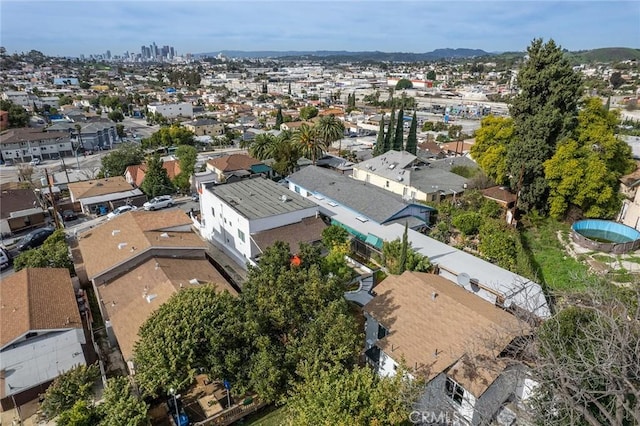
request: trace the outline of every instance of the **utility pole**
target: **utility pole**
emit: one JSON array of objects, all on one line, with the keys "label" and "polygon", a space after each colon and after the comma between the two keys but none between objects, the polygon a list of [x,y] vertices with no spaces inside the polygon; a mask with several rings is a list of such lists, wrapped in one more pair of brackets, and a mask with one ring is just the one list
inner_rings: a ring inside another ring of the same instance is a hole
[{"label": "utility pole", "polygon": [[45,167],[45,178],[46,178],[49,190],[49,194],[51,201],[53,209],[53,215],[56,227],[56,229],[60,229],[62,228],[59,220],[58,210],[57,209],[55,197],[53,193],[52,188],[51,182],[49,178],[48,170]]}]

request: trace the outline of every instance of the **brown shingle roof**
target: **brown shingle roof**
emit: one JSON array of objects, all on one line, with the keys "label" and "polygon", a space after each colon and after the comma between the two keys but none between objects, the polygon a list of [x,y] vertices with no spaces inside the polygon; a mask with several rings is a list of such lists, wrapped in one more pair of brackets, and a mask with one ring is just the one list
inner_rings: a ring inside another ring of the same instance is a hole
[{"label": "brown shingle roof", "polygon": [[[86,232],[80,234],[78,244],[81,251],[85,269],[90,280],[119,264],[135,257],[145,250],[151,247],[163,248],[164,247],[205,248],[206,244],[190,229],[191,221],[187,215],[180,210],[169,210],[150,212],[138,210],[125,213]],[[127,243],[118,249],[120,243]],[[161,236],[166,231],[167,237]]]},{"label": "brown shingle roof", "polygon": [[75,296],[68,269],[58,268],[26,268],[8,277],[3,277],[0,286],[0,347],[4,347],[8,343],[30,331],[37,330],[83,328]]},{"label": "brown shingle roof", "polygon": [[0,218],[8,218],[11,213],[32,208],[38,206],[36,197],[32,189],[2,189],[0,192]]},{"label": "brown shingle roof", "polygon": [[[140,187],[146,175],[147,168],[147,164],[142,164],[138,165],[133,165],[126,167],[125,174],[129,173],[132,179],[134,184],[138,187]],[[178,160],[170,160],[162,162],[162,166],[167,172],[168,177],[172,180],[178,175],[181,171]]]},{"label": "brown shingle roof", "polygon": [[252,237],[258,246],[262,251],[274,244],[277,240],[288,243],[292,253],[299,253],[299,249],[300,243],[310,243],[321,240],[322,236],[322,231],[327,227],[322,220],[323,219],[312,217],[302,219],[300,222],[280,227],[271,229],[254,234]]},{"label": "brown shingle roof", "polygon": [[487,188],[481,191],[484,197],[506,204],[514,203],[517,199],[516,194],[512,193],[508,190],[499,186],[492,186],[494,187]]},{"label": "brown shingle roof", "polygon": [[134,345],[138,338],[137,334],[140,327],[159,306],[167,301],[171,296],[182,288],[187,288],[195,286],[188,281],[195,278],[201,283],[214,283],[219,291],[227,291],[235,296],[237,293],[212,265],[206,260],[196,260],[164,258],[152,258],[106,285],[98,286],[99,297],[103,302],[125,360],[132,359]]},{"label": "brown shingle roof", "polygon": [[115,177],[71,183],[68,184],[68,188],[74,200],[91,197],[127,191],[134,189],[122,176],[115,176]]},{"label": "brown shingle roof", "polygon": [[240,170],[249,170],[253,165],[260,164],[260,161],[257,160],[250,156],[242,154],[234,154],[223,157],[221,157],[214,159],[208,160],[207,163],[213,167],[224,172],[228,172]]},{"label": "brown shingle roof", "polygon": [[[399,276],[389,276],[374,289],[377,295],[363,309],[388,329],[389,334],[375,344],[396,361],[405,360],[409,368],[415,368],[417,373],[429,380],[448,369],[466,355],[495,361],[497,356],[523,328],[514,316],[498,308],[442,277],[433,274],[406,272]],[[495,379],[494,369],[479,368],[475,377],[462,374],[463,369],[459,368],[453,378],[478,397]],[[495,350],[489,349],[489,341]]]}]

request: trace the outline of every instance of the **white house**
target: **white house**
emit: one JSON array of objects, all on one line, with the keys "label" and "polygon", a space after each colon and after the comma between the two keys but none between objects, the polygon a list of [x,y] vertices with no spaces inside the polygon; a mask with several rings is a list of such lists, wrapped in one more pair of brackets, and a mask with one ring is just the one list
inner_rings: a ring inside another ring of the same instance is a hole
[{"label": "white house", "polygon": [[257,257],[260,253],[259,245],[253,240],[253,235],[260,232],[300,222],[306,218],[315,217],[319,211],[316,204],[280,185],[268,179],[254,178],[227,184],[213,186],[204,189],[200,197],[201,207],[201,234],[206,238],[218,244],[242,266],[246,268],[246,263],[256,264]]},{"label": "white house", "polygon": [[437,275],[424,273],[406,272],[400,276],[390,276],[373,289],[377,295],[364,306],[366,339],[365,354],[367,362],[382,376],[394,376],[403,362],[410,378],[422,378],[425,383],[421,396],[414,407],[418,413],[434,413],[459,424],[478,425],[497,421],[502,424],[511,424],[520,408],[519,403],[528,397],[532,384],[524,367],[509,367],[508,358],[502,355],[517,337],[528,335],[529,327],[510,313],[478,298],[471,292]]},{"label": "white house", "polygon": [[50,131],[44,132],[40,129],[30,128],[17,128],[6,130],[0,137],[0,149],[3,159],[10,159],[18,162],[27,162],[34,158],[43,159],[57,158],[63,156],[70,156],[73,152],[72,144],[68,133],[59,131]]},{"label": "white house", "polygon": [[193,104],[186,102],[180,103],[173,103],[169,104],[153,103],[148,105],[148,109],[149,113],[157,113],[161,115],[166,118],[189,117],[189,118],[193,117]]}]

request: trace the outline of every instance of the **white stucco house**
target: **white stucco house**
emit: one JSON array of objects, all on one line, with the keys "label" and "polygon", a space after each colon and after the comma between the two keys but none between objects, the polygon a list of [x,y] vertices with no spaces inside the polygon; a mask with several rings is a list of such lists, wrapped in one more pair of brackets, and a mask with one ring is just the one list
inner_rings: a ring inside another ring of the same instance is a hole
[{"label": "white stucco house", "polygon": [[158,113],[167,118],[187,117],[189,118],[193,117],[193,104],[186,102],[180,103],[171,103],[167,104],[159,103],[153,103],[148,105],[148,113]]},{"label": "white stucco house", "polygon": [[200,195],[201,217],[200,227],[202,236],[219,246],[243,267],[248,263],[255,265],[258,257],[261,252],[259,246],[253,239],[253,235],[265,231],[297,223],[306,218],[315,217],[318,213],[318,206],[300,195],[268,179],[259,177],[221,185],[207,186]]},{"label": "white stucco house", "polygon": [[421,378],[425,383],[412,415],[434,414],[455,424],[466,425],[496,424],[515,425],[517,412],[527,408],[522,404],[529,396],[534,385],[522,363],[511,363],[508,354],[520,337],[529,334],[529,327],[509,312],[479,298],[472,292],[435,274],[407,272],[399,276],[389,276],[374,289],[376,296],[364,306],[365,324],[365,357],[368,364],[381,376],[395,376],[403,363],[411,379]]}]

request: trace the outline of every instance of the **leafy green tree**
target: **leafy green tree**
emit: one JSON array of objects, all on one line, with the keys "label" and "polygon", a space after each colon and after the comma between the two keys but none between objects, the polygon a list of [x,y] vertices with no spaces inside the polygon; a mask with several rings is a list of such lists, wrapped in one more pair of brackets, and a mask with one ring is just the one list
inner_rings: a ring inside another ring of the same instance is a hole
[{"label": "leafy green tree", "polygon": [[489,177],[499,184],[503,184],[507,183],[509,179],[506,155],[509,148],[515,141],[515,127],[512,119],[490,115],[482,119],[480,128],[476,130],[475,141],[470,150],[471,155],[485,173]]},{"label": "leafy green tree", "polygon": [[553,217],[562,218],[571,205],[579,207],[586,217],[597,218],[611,218],[619,211],[622,198],[618,191],[620,177],[633,170],[634,164],[631,158],[631,149],[626,143],[616,137],[615,133],[618,122],[618,113],[606,109],[599,98],[590,98],[585,103],[579,114],[577,129],[572,137],[565,138],[558,145],[557,151],[552,158],[544,163],[545,173],[550,189],[550,213]]},{"label": "leafy green tree", "polygon": [[436,72],[433,70],[429,70],[431,71],[428,71],[426,76],[427,80],[434,81],[436,80]]},{"label": "leafy green tree", "polygon": [[528,58],[519,71],[517,81],[520,91],[512,100],[510,107],[510,114],[514,121],[516,139],[507,147],[507,164],[513,187],[518,188],[520,195],[518,201],[519,207],[526,211],[536,209],[544,211],[547,207],[548,186],[544,174],[543,163],[553,156],[558,141],[569,135],[575,126],[578,101],[582,91],[581,75],[575,72],[560,47],[552,39],[544,45],[542,39],[535,39],[527,49]]},{"label": "leafy green tree", "polygon": [[167,147],[183,145],[195,145],[194,133],[179,125],[173,125],[169,127],[162,127],[148,138],[142,139],[141,145],[145,148]]},{"label": "leafy green tree", "polygon": [[506,269],[513,270],[516,268],[516,261],[518,250],[517,234],[515,230],[502,221],[495,219],[485,220],[479,229],[479,237],[480,241],[478,248],[482,255],[494,263]]},{"label": "leafy green tree", "polygon": [[390,274],[398,275],[407,270],[419,272],[427,272],[431,267],[429,259],[413,249],[410,242],[403,234],[403,239],[397,238],[396,240],[383,242],[382,259],[384,265]]},{"label": "leafy green tree", "polygon": [[303,120],[309,120],[317,116],[319,111],[317,107],[311,106],[305,106],[300,109],[300,119]]},{"label": "leafy green tree", "polygon": [[92,394],[92,388],[99,375],[99,368],[95,365],[79,365],[57,377],[47,389],[41,407],[47,418],[52,419],[64,411],[71,409],[77,401],[84,400],[88,400]]},{"label": "leafy green tree", "polygon": [[275,161],[273,168],[276,172],[283,176],[286,176],[296,170],[298,161],[302,156],[302,150],[299,144],[294,140],[290,131],[282,131],[275,140],[275,145],[273,151],[273,158]]},{"label": "leafy green tree", "polygon": [[394,137],[393,142],[393,150],[402,151],[404,146],[403,142],[404,132],[404,111],[403,107],[401,107],[398,114],[397,123],[395,129]]},{"label": "leafy green tree", "polygon": [[207,359],[211,351],[209,338],[213,332],[219,332],[219,330],[213,330],[209,324],[213,321],[222,328],[218,321],[227,315],[227,308],[232,302],[228,293],[218,295],[213,285],[207,284],[182,290],[174,295],[148,318],[138,331],[139,338],[134,347],[134,359],[136,367],[136,380],[143,394],[150,396],[166,395],[169,388],[180,390],[186,388],[199,372],[199,367],[208,368]]},{"label": "leafy green tree", "polygon": [[[345,127],[341,120],[340,120],[332,114],[330,115],[321,117],[314,127],[315,127],[318,136],[323,142],[324,146],[329,147],[334,142],[339,140],[342,141],[344,134]],[[339,154],[341,151],[341,142],[338,150]]]},{"label": "leafy green tree", "polygon": [[150,424],[147,414],[147,406],[144,401],[134,394],[131,384],[127,378],[123,377],[116,377],[108,379],[103,395],[103,403],[98,407],[103,417],[99,426],[119,426],[123,425],[136,426],[145,426]]},{"label": "leafy green tree", "polygon": [[67,105],[71,105],[73,102],[73,98],[69,97],[71,96],[63,95],[61,95],[59,96],[58,105],[62,106]]},{"label": "leafy green tree", "polygon": [[414,155],[418,154],[417,153],[417,143],[418,145],[417,136],[417,119],[416,112],[414,111],[409,131],[407,139],[406,147],[406,151]]},{"label": "leafy green tree", "polygon": [[408,390],[411,386],[403,378],[403,373],[390,378],[377,376],[373,370],[367,367],[357,367],[350,369],[335,367],[328,369],[309,363],[304,363],[299,368],[299,373],[302,378],[293,388],[287,401],[288,419],[290,425],[397,425],[407,422],[408,413],[411,409],[411,403],[418,393]]},{"label": "leafy green tree", "polygon": [[155,197],[161,195],[171,194],[176,190],[168,175],[167,170],[163,168],[162,161],[158,155],[155,155],[148,158],[146,163],[147,165],[147,170],[143,181],[140,188],[148,197]]},{"label": "leafy green tree", "polygon": [[407,256],[409,244],[408,237],[408,223],[405,222],[405,225],[401,242],[401,246],[400,257],[398,263],[398,273],[401,274],[406,270],[407,266]]},{"label": "leafy green tree", "polygon": [[392,149],[394,138],[394,129],[396,117],[395,114],[395,107],[393,107],[391,112],[389,124],[387,128],[387,132],[385,136],[385,141],[383,153],[388,151]]},{"label": "leafy green tree", "polygon": [[121,122],[124,120],[124,116],[122,112],[118,109],[117,109],[108,113],[107,117],[111,120],[115,122]]},{"label": "leafy green tree", "polygon": [[324,141],[319,137],[315,128],[303,123],[293,134],[292,139],[298,146],[302,155],[310,159],[315,166],[317,159],[321,157],[327,148]]},{"label": "leafy green tree", "polygon": [[174,183],[181,191],[186,191],[190,188],[190,184],[189,180],[195,171],[195,166],[197,159],[197,151],[195,147],[188,145],[180,145],[177,149],[175,155],[179,161],[180,168],[180,172],[174,179]]},{"label": "leafy green tree", "polygon": [[100,416],[98,410],[90,403],[87,400],[79,399],[73,405],[70,409],[61,412],[56,419],[56,425],[63,426],[95,426],[100,420]]},{"label": "leafy green tree", "polygon": [[468,236],[477,234],[479,229],[483,222],[483,217],[480,213],[474,212],[466,212],[457,215],[453,217],[452,222],[453,224],[463,235]]},{"label": "leafy green tree", "polygon": [[341,245],[346,243],[349,239],[349,234],[347,230],[342,227],[338,225],[330,225],[322,231],[322,241],[325,247],[329,249],[337,245]]},{"label": "leafy green tree", "polygon": [[25,268],[68,268],[71,274],[75,275],[74,265],[70,255],[69,248],[65,238],[64,230],[59,229],[46,239],[42,246],[20,253],[14,260],[14,269],[18,271]]},{"label": "leafy green tree", "polygon": [[395,89],[398,90],[410,89],[413,88],[413,84],[410,79],[402,78],[396,83]]},{"label": "leafy green tree", "polygon": [[122,140],[125,136],[126,135],[125,130],[125,126],[122,124],[116,124],[116,133],[120,140]]},{"label": "leafy green tree", "polygon": [[130,143],[121,144],[118,149],[110,151],[110,152],[101,158],[102,165],[100,173],[103,177],[116,176],[120,176],[124,175],[127,166],[141,164],[144,159],[144,153],[142,149],[138,144]]},{"label": "leafy green tree", "polygon": [[385,129],[385,125],[384,114],[382,114],[381,118],[375,146],[373,152],[373,156],[378,156],[382,154],[384,149]]},{"label": "leafy green tree", "polygon": [[0,110],[8,111],[8,128],[26,127],[29,122],[29,114],[23,107],[8,100],[0,100]]},{"label": "leafy green tree", "polygon": [[284,121],[282,111],[282,107],[278,107],[275,124],[274,128],[279,130],[281,125]]},{"label": "leafy green tree", "polygon": [[609,81],[614,90],[618,89],[621,86],[626,82],[624,78],[622,76],[620,71],[617,71],[612,73],[609,79]]},{"label": "leafy green tree", "polygon": [[339,281],[346,284],[354,277],[354,271],[348,264],[345,258],[345,256],[349,254],[350,250],[350,246],[347,242],[341,244],[336,244],[332,246],[327,254],[323,259],[322,271],[326,274],[332,274],[337,277]]}]

